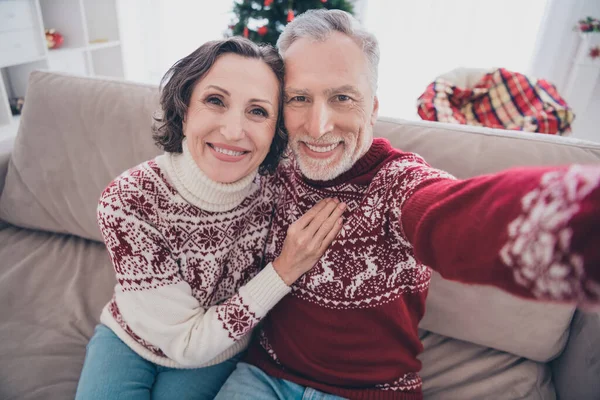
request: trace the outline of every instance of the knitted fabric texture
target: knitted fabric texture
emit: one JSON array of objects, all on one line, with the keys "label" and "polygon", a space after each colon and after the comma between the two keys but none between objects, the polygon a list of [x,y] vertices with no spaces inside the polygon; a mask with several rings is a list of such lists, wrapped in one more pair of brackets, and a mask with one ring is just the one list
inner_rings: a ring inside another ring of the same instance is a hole
[{"label": "knitted fabric texture", "polygon": [[[584,303],[597,304],[600,296],[598,271],[593,269],[600,259],[600,252],[589,244],[600,237],[600,189],[600,167],[526,169],[462,181],[429,166],[419,156],[393,149],[386,140],[376,138],[369,152],[344,176],[329,182],[310,182],[303,177],[294,163],[281,168],[279,176],[282,189],[267,246],[266,262],[272,260],[281,250],[287,227],[323,197],[337,197],[348,204],[343,229],[318,263],[293,285],[291,294],[273,308],[250,346],[247,360],[271,375],[351,399],[422,399],[421,366],[417,356],[423,349],[418,336],[418,324],[424,313],[431,268],[439,270],[443,276],[469,283],[494,284],[520,296]],[[545,208],[546,216],[557,207],[564,210],[553,229],[530,222]],[[530,238],[528,252],[547,263],[536,264],[522,249],[524,234]],[[547,248],[535,247],[535,235],[553,239],[543,241]],[[556,253],[556,259],[535,253],[537,249]],[[568,257],[575,249],[578,253],[572,264]],[[570,187],[571,178],[576,178],[576,189]],[[586,225],[588,220],[596,223],[596,228]],[[561,191],[565,197],[551,199]],[[562,260],[560,267],[549,261]],[[569,236],[573,242],[563,242]]]},{"label": "knitted fabric texture", "polygon": [[[101,321],[112,329],[126,344],[143,357],[159,365],[178,368],[192,368],[220,363],[245,349],[254,327],[279,300],[290,290],[269,264],[261,271],[267,234],[272,218],[275,193],[268,177],[256,176],[235,190],[217,183],[207,184],[197,178],[199,171],[190,171],[196,164],[190,164],[189,152],[180,155],[168,154],[142,164],[125,172],[111,183],[102,194],[98,207],[98,222],[116,272],[117,284],[113,298],[102,312]],[[225,211],[211,212],[200,207],[224,197],[240,198]]]}]

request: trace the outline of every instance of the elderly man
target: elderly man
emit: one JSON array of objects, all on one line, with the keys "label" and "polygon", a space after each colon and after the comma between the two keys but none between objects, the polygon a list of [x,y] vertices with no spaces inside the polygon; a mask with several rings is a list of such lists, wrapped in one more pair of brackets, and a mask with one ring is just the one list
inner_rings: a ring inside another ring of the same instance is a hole
[{"label": "elderly man", "polygon": [[279,255],[288,226],[323,197],[336,197],[347,204],[343,229],[319,262],[292,286],[292,292],[273,309],[250,346],[245,362],[240,363],[219,394],[220,399],[322,398],[381,399],[422,399],[419,354],[422,350],[416,327],[423,316],[431,267],[447,278],[470,283],[492,284],[523,297],[598,305],[600,293],[600,167],[526,168],[460,181],[427,165],[419,156],[393,149],[386,140],[372,138],[378,110],[376,91],[379,54],[376,38],[361,29],[353,18],[344,12],[320,10],[303,14],[287,26],[277,45],[286,62],[285,121],[294,157],[277,173],[282,189],[266,251],[266,263]]}]

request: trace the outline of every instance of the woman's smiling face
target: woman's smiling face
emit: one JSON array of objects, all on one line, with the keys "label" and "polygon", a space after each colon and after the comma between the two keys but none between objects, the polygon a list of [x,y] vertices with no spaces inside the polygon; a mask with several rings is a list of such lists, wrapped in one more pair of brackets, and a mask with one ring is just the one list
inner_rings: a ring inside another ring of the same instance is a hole
[{"label": "woman's smiling face", "polygon": [[187,145],[194,160],[200,169],[213,181],[224,183],[233,183],[243,178],[257,169],[268,154],[275,133],[279,109],[279,84],[276,76],[266,63],[260,59],[248,58],[235,54],[224,54],[218,58],[209,71],[196,84],[193,90],[183,124],[183,133],[187,140]]}]

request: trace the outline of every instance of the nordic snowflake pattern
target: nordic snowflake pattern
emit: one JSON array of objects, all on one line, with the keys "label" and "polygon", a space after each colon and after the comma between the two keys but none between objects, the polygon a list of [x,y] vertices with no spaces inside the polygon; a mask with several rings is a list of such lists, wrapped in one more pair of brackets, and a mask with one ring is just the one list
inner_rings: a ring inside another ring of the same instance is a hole
[{"label": "nordic snowflake pattern", "polygon": [[597,168],[575,165],[566,170],[551,171],[542,176],[538,187],[526,194],[521,201],[522,213],[508,225],[508,240],[500,252],[500,257],[506,265],[514,270],[515,281],[531,290],[534,295],[539,298],[555,300],[574,300],[583,304],[588,300],[600,298],[600,285],[592,283],[583,285],[585,275],[582,256],[571,252],[572,229],[568,227],[569,222],[580,209],[580,203],[584,198],[600,185],[600,172]]}]

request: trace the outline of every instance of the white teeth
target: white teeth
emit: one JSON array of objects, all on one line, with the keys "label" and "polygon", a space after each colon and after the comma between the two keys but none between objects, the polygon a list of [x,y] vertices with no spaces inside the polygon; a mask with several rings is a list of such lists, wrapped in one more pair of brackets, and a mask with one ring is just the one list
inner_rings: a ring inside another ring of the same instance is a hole
[{"label": "white teeth", "polygon": [[244,154],[244,152],[239,152],[221,148],[214,146],[213,145],[213,149],[218,152],[226,155],[233,156],[240,156]]},{"label": "white teeth", "polygon": [[305,142],[306,146],[311,150],[315,152],[324,153],[331,151],[337,147],[339,143],[335,143],[325,147],[323,146],[314,146],[310,144]]}]

